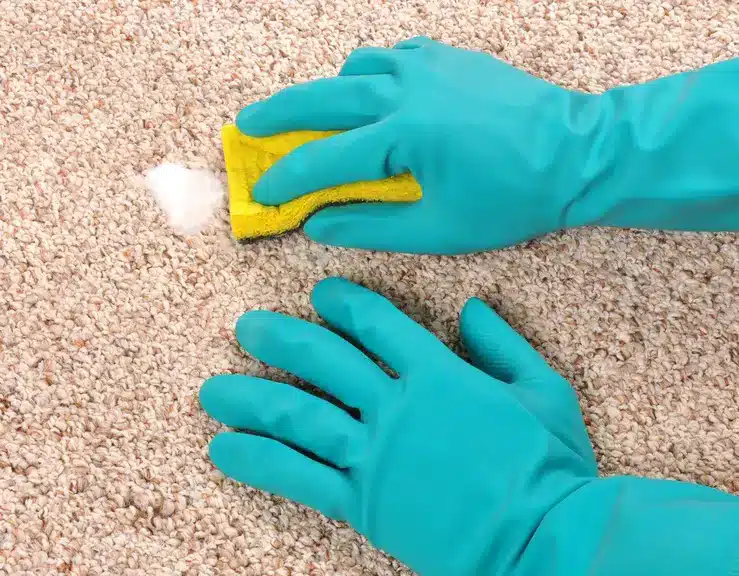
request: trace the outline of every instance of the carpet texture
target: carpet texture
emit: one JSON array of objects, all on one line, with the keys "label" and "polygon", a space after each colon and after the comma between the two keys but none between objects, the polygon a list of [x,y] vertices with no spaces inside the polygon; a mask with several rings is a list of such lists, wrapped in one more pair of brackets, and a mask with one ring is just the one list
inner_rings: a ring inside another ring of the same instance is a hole
[{"label": "carpet texture", "polygon": [[535,1],[231,0],[0,0],[0,574],[194,574],[387,576],[409,573],[350,530],[299,506],[223,479],[207,459],[207,443],[218,428],[198,407],[197,393],[204,377],[234,370],[282,377],[242,354],[231,331],[239,313],[263,307],[314,319],[308,294],[316,280],[338,273],[380,290],[455,347],[458,311],[469,296],[482,296],[530,340],[577,388],[604,475],[626,473],[690,480],[739,493],[739,236],[587,230],[553,236],[514,249],[462,258],[417,257],[348,251],[312,244],[299,233],[243,247],[231,242],[225,205],[217,221],[198,237],[174,235],[141,182],[143,171],[165,160],[223,171],[219,130],[244,105],[293,82],[336,73],[346,55],[358,45],[387,45],[417,34],[491,52],[516,65],[567,86],[596,92],[617,84],[638,82],[739,55],[739,3],[728,0],[615,1]]}]

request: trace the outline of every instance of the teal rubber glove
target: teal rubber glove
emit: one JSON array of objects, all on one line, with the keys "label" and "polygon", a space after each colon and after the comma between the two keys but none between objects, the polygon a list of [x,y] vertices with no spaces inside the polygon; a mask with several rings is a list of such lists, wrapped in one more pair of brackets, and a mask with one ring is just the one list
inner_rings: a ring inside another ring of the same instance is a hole
[{"label": "teal rubber glove", "polygon": [[[236,325],[237,340],[255,357],[310,382],[359,414],[358,419],[337,405],[289,385],[242,375],[219,375],[204,383],[200,402],[209,415],[237,431],[220,433],[211,441],[210,454],[217,467],[232,478],[301,503],[354,527],[373,543],[424,576],[631,574],[731,574],[738,566],[739,499],[708,488],[672,482],[629,478],[598,479],[595,461],[574,391],[525,341],[479,299],[469,300],[461,315],[461,334],[474,366],[464,361],[381,296],[338,277],[319,282],[312,295],[316,311],[336,332],[305,321],[266,311],[247,312]],[[352,342],[356,342],[395,373],[392,377]]]},{"label": "teal rubber glove", "polygon": [[739,230],[739,59],[633,86],[616,88],[600,95],[570,91],[537,78],[487,54],[455,48],[424,38],[414,38],[391,48],[361,48],[351,53],[338,75],[287,88],[242,110],[235,121],[241,132],[257,137],[295,130],[345,130],[342,134],[304,145],[275,164],[255,185],[254,198],[262,204],[276,205],[312,191],[348,182],[379,179],[410,171],[423,188],[423,198],[415,204],[357,204],[323,209],[307,221],[303,231],[313,240],[338,246],[399,252],[457,254],[507,247],[558,230],[589,225],[686,230]]}]

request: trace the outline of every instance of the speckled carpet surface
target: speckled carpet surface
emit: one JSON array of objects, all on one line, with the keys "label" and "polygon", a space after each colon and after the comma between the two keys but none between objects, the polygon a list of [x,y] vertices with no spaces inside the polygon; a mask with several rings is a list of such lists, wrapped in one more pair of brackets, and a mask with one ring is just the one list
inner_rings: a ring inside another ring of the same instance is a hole
[{"label": "speckled carpet surface", "polygon": [[457,345],[457,314],[467,297],[482,296],[518,329],[576,386],[604,475],[626,473],[691,480],[739,493],[739,236],[588,230],[556,235],[514,249],[460,258],[418,257],[349,251],[312,244],[300,234],[241,247],[231,241],[226,208],[202,235],[182,238],[173,233],[139,180],[144,170],[166,160],[223,171],[219,130],[244,105],[293,82],[335,74],[348,52],[359,45],[388,45],[419,33],[460,46],[487,50],[516,65],[569,87],[597,92],[617,84],[637,82],[739,55],[739,3],[720,0],[645,1],[297,0],[221,1],[207,0],[0,0],[0,574],[199,574],[388,576],[408,573],[353,532],[299,506],[224,479],[207,459],[207,443],[218,428],[199,408],[196,394],[204,378],[226,370],[276,375],[241,353],[231,329],[238,314],[259,306],[313,319],[308,293],[317,279],[339,273],[383,292],[452,345]]}]

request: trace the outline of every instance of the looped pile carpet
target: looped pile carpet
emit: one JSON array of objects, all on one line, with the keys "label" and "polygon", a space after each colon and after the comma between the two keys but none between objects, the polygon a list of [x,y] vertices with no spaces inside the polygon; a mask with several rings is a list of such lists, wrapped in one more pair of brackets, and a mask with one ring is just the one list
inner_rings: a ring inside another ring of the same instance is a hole
[{"label": "looped pile carpet", "polygon": [[175,235],[140,180],[147,169],[166,161],[223,171],[219,131],[245,105],[293,82],[335,74],[350,50],[361,45],[387,45],[419,33],[460,46],[487,50],[516,65],[569,87],[598,92],[616,84],[637,82],[739,55],[739,4],[730,0],[599,1],[347,0],[0,0],[0,573],[107,575],[191,574],[388,576],[408,573],[353,532],[299,506],[223,479],[207,460],[206,444],[217,428],[198,407],[197,392],[204,377],[227,370],[276,375],[242,354],[232,335],[234,320],[245,310],[263,306],[312,319],[308,296],[313,283],[329,274],[342,274],[382,291],[451,344],[457,344],[457,313],[468,296],[482,296],[532,341],[578,390],[604,475],[626,473],[685,479],[739,493],[739,240],[737,236],[587,230],[553,236],[514,249],[462,258],[416,257],[346,251],[312,244],[299,234],[244,246],[231,242],[226,208],[203,234],[187,238]]}]

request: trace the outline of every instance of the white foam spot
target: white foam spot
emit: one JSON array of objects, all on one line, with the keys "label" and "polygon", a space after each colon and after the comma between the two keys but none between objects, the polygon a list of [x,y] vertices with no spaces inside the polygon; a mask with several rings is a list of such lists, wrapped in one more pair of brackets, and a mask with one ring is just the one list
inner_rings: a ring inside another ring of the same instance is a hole
[{"label": "white foam spot", "polygon": [[201,232],[213,218],[220,205],[224,195],[223,187],[215,174],[203,169],[190,169],[178,164],[166,163],[149,170],[146,174],[146,185],[156,201],[167,217],[169,225],[180,235],[192,235]]}]

